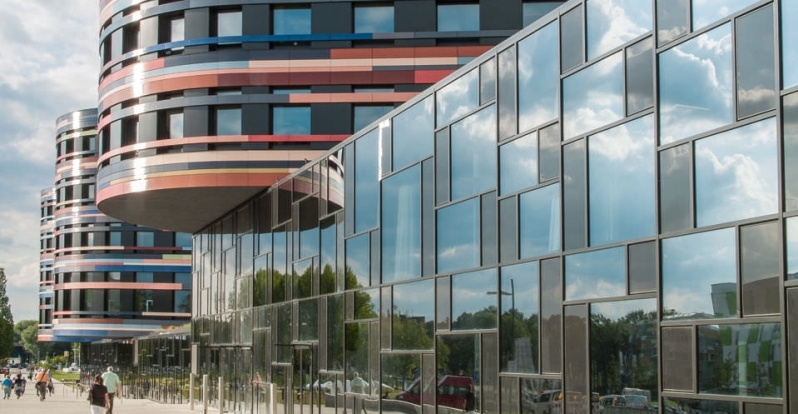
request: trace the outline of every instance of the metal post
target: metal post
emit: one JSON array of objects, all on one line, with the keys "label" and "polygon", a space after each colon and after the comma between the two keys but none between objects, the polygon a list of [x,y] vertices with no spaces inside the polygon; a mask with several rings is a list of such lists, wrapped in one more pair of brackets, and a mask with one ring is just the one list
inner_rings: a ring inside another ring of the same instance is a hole
[{"label": "metal post", "polygon": [[189,381],[190,385],[189,392],[190,410],[193,411],[194,409],[194,377],[193,373],[189,373]]},{"label": "metal post", "polygon": [[223,378],[222,376],[218,377],[218,394],[219,410],[219,414],[223,414],[224,412],[224,398],[223,391],[224,387]]},{"label": "metal post", "polygon": [[202,388],[203,410],[203,414],[207,414],[208,406],[208,376],[207,374],[203,374],[202,381]]}]

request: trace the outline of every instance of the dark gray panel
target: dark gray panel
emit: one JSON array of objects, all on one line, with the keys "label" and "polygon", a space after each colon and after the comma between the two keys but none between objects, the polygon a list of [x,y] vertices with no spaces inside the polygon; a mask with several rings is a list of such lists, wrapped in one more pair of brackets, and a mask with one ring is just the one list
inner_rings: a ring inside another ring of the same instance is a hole
[{"label": "dark gray panel", "polygon": [[481,245],[482,265],[493,265],[497,263],[499,254],[498,249],[498,218],[496,192],[491,192],[481,196]]},{"label": "dark gray panel", "polygon": [[436,46],[436,39],[397,39],[395,42],[395,46],[400,47],[415,47],[432,46]]},{"label": "dark gray panel", "polygon": [[394,6],[395,26],[395,32],[401,32],[437,31],[437,12],[435,0],[408,0],[406,1],[397,1]]},{"label": "dark gray panel", "polygon": [[678,328],[663,328],[662,333],[662,365],[663,389],[691,391],[694,389],[694,384],[692,372],[692,368],[694,363],[692,328]]},{"label": "dark gray panel", "polygon": [[311,93],[347,93],[352,92],[352,85],[311,85]]},{"label": "dark gray panel", "polygon": [[139,115],[139,123],[138,142],[148,142],[157,140],[157,129],[158,121],[157,123],[158,112],[148,112]]},{"label": "dark gray panel", "polygon": [[266,104],[248,104],[242,106],[242,134],[248,135],[251,134],[270,134],[270,105]]},{"label": "dark gray panel", "polygon": [[353,19],[352,7],[350,2],[343,2],[339,3],[313,3],[311,6],[311,33],[316,34],[345,33],[351,33],[353,25],[352,19]]},{"label": "dark gray panel", "polygon": [[209,36],[210,20],[210,12],[208,8],[199,8],[195,9],[190,9],[185,11],[185,40],[207,37]]},{"label": "dark gray panel", "polygon": [[500,231],[499,235],[500,259],[501,262],[508,262],[517,260],[518,256],[518,213],[517,198],[514,196],[507,199],[501,200],[499,205],[500,217]]},{"label": "dark gray panel", "polygon": [[342,103],[340,104],[311,104],[311,134],[351,134],[352,130],[352,113],[351,104]]},{"label": "dark gray panel", "polygon": [[208,106],[197,106],[195,107],[186,107],[184,110],[184,137],[201,136],[208,136]]},{"label": "dark gray panel", "polygon": [[271,5],[244,5],[242,8],[242,35],[266,35],[271,33]]},{"label": "dark gray panel", "polygon": [[146,47],[156,45],[158,42],[158,31],[159,33],[158,16],[152,17],[141,20],[139,24],[140,36],[139,47],[143,48]]},{"label": "dark gray panel", "polygon": [[523,24],[522,0],[480,0],[480,30],[521,29]]}]

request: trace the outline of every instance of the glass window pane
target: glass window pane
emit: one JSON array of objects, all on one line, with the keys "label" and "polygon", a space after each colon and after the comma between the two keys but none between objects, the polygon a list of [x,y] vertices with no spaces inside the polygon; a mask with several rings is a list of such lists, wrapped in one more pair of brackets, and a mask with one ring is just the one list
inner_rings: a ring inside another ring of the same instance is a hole
[{"label": "glass window pane", "polygon": [[474,31],[479,30],[479,4],[439,4],[437,7],[437,27],[439,32],[454,31]]},{"label": "glass window pane", "polygon": [[783,414],[783,409],[782,405],[778,404],[763,404],[744,402],[744,410],[745,414]]},{"label": "glass window pane", "polygon": [[533,2],[526,2],[522,4],[523,26],[527,26],[536,21],[561,5],[563,3],[558,1],[540,2],[537,1]]},{"label": "glass window pane", "polygon": [[310,134],[311,112],[311,107],[296,106],[286,107],[276,106],[272,108],[273,135],[303,135]]},{"label": "glass window pane", "polygon": [[[786,353],[790,356],[788,365],[783,368],[787,370],[789,387],[787,391],[789,397],[789,413],[798,412],[798,399],[793,397],[798,394],[798,362],[794,356],[798,354],[798,341],[790,340],[787,344]],[[785,329],[788,333],[793,332],[798,332],[798,303],[798,289],[794,288],[786,289],[785,311],[787,316]]]},{"label": "glass window pane", "polygon": [[664,406],[677,407],[684,412],[688,412],[692,414],[713,414],[717,413],[732,414],[740,414],[739,407],[739,403],[735,401],[726,401],[704,400],[664,397]]},{"label": "glass window pane", "polygon": [[722,325],[698,326],[698,393],[765,397],[782,397],[781,346],[783,338],[780,323],[763,323],[757,324]]},{"label": "glass window pane", "polygon": [[497,76],[496,59],[489,59],[480,65],[480,104],[483,104],[495,98],[496,96],[496,88]]},{"label": "glass window pane", "polygon": [[660,153],[660,190],[660,224],[662,233],[687,229],[692,226],[691,214],[692,198],[692,192],[690,188],[691,174],[691,146],[686,144],[668,149]]},{"label": "glass window pane", "polygon": [[372,106],[374,105],[365,106],[355,105],[354,108],[354,127],[353,131],[356,132],[366,127],[373,122],[380,118],[395,108],[391,105],[382,105]]},{"label": "glass window pane", "polygon": [[783,102],[783,147],[784,189],[785,207],[787,211],[791,211],[798,210],[798,93],[793,93],[784,97]]},{"label": "glass window pane", "polygon": [[562,384],[561,380],[555,379],[529,378],[521,378],[521,393],[520,397],[521,401],[521,413],[545,413],[552,404],[557,395],[558,391],[562,389]]},{"label": "glass window pane", "polygon": [[497,299],[496,294],[497,288],[496,269],[491,269],[451,276],[452,286],[452,330],[489,329],[497,328]]},{"label": "glass window pane", "polygon": [[242,130],[241,115],[241,108],[217,108],[216,113],[216,135],[240,135]]},{"label": "glass window pane", "polygon": [[184,116],[182,111],[167,111],[168,135],[169,138],[182,138],[184,129]]},{"label": "glass window pane", "polygon": [[345,289],[351,289],[361,287],[369,286],[370,281],[369,264],[369,234],[367,233],[346,240],[346,260]]},{"label": "glass window pane", "polygon": [[389,33],[394,31],[394,10],[393,6],[370,5],[355,5],[354,10],[354,29],[355,33]]},{"label": "glass window pane", "polygon": [[503,195],[515,192],[525,188],[537,185],[538,171],[538,166],[537,157],[538,153],[537,138],[537,133],[532,133],[501,146],[499,150],[500,160],[500,194]]},{"label": "glass window pane", "polygon": [[500,288],[497,293],[500,297],[500,334],[500,362],[502,372],[539,373],[539,331],[538,333],[540,306],[539,299],[540,293],[538,262],[529,262],[516,265],[502,267],[500,277]]},{"label": "glass window pane", "polygon": [[693,335],[694,327],[668,327],[662,329],[662,337],[661,341],[663,378],[662,383],[664,389],[685,391],[692,392],[694,385],[693,377],[694,351]]},{"label": "glass window pane", "polygon": [[563,139],[568,139],[618,120],[624,116],[623,58],[621,53],[617,53],[568,77],[563,80]]},{"label": "glass window pane", "polygon": [[648,115],[589,137],[588,146],[589,186],[589,204],[590,244],[592,246],[627,240],[653,235],[656,230],[655,203],[656,181],[654,169],[656,150],[653,115]]},{"label": "glass window pane", "polygon": [[334,218],[330,217],[321,221],[320,238],[321,247],[320,256],[321,265],[320,288],[320,294],[326,294],[336,292],[336,252],[337,248],[336,237],[336,226]]},{"label": "glass window pane", "polygon": [[693,31],[699,30],[707,25],[739,11],[758,1],[756,0],[692,0],[692,21]]},{"label": "glass window pane", "polygon": [[495,187],[497,170],[496,165],[496,109],[494,104],[475,113],[452,125],[451,130],[451,199],[456,200]]},{"label": "glass window pane", "polygon": [[437,227],[437,273],[445,273],[479,266],[480,249],[479,224],[479,198],[473,198],[438,210],[436,223]]},{"label": "glass window pane", "polygon": [[344,362],[343,363],[344,345],[344,304],[343,295],[327,296],[327,306],[326,313],[327,323],[326,327],[327,359],[327,368],[330,370],[343,370]]},{"label": "glass window pane", "polygon": [[784,1],[779,3],[781,4],[781,49],[782,53],[781,57],[782,65],[783,88],[786,89],[798,85],[798,25],[794,24],[798,19],[798,2],[792,1]]},{"label": "glass window pane", "polygon": [[313,259],[307,259],[302,261],[296,262],[293,265],[293,273],[292,277],[293,283],[293,298],[306,298],[311,296],[313,292],[312,287],[314,267],[313,264]]},{"label": "glass window pane", "polygon": [[471,70],[471,71],[438,90],[435,95],[436,99],[436,127],[441,127],[447,124],[454,119],[466,114],[479,107],[479,74],[478,70]]},{"label": "glass window pane", "polygon": [[584,61],[584,34],[582,9],[581,5],[561,16],[561,22],[562,26],[560,35],[562,52],[561,59],[561,71],[565,72],[574,67],[580,64]]},{"label": "glass window pane", "polygon": [[582,396],[590,395],[588,368],[588,351],[588,309],[587,305],[564,306],[564,342],[565,346],[563,380],[565,388],[560,404],[565,405],[558,411],[568,413],[586,413],[582,405]]},{"label": "glass window pane", "polygon": [[500,380],[500,389],[502,413],[507,414],[519,414],[518,406],[519,400],[518,379],[511,377],[502,377]]},{"label": "glass window pane", "polygon": [[433,349],[433,342],[435,315],[435,279],[420,281],[406,284],[394,285],[393,290],[392,348],[413,350],[424,349]]},{"label": "glass window pane", "polygon": [[565,146],[563,150],[563,172],[564,176],[563,193],[564,249],[568,250],[585,247],[587,235],[586,172],[585,140],[578,140]]},{"label": "glass window pane", "polygon": [[586,2],[587,8],[587,42],[588,60],[595,58],[647,32],[651,31],[653,22],[652,6],[651,2],[635,0],[589,0]]},{"label": "glass window pane", "polygon": [[629,275],[629,294],[655,291],[657,284],[656,247],[655,243],[651,242],[631,245],[629,247],[628,259]]},{"label": "glass window pane", "polygon": [[420,164],[382,180],[381,223],[382,252],[381,256],[382,276],[382,284],[421,276],[421,191]]},{"label": "glass window pane", "polygon": [[[387,398],[387,394],[383,396],[384,400],[383,405],[386,406],[413,404],[409,406],[412,412],[421,412],[420,404],[422,387],[421,370],[421,354],[401,353],[394,354],[381,354],[381,381],[383,385],[391,387],[399,393],[394,397],[398,402],[388,402]],[[334,399],[331,405],[335,406]],[[333,407],[330,412],[335,412]]]},{"label": "glass window pane", "polygon": [[217,16],[217,34],[219,37],[228,36],[240,36],[242,33],[242,11],[225,11],[223,12],[219,12]]},{"label": "glass window pane", "polygon": [[392,157],[394,171],[398,170],[411,163],[433,154],[433,142],[434,120],[433,116],[434,104],[433,97],[430,96],[412,106],[394,117],[392,122],[393,128],[392,134],[393,138]]},{"label": "glass window pane", "polygon": [[778,209],[778,149],[775,117],[700,140],[695,142],[696,220],[698,227],[776,213]]},{"label": "glass window pane", "polygon": [[517,86],[516,77],[517,71],[516,56],[517,56],[515,47],[510,47],[500,53],[498,57],[499,63],[499,98],[498,102],[499,114],[499,140],[517,134],[517,118],[516,95]]},{"label": "glass window pane", "polygon": [[565,300],[572,300],[626,296],[626,254],[624,246],[613,248],[570,255],[565,257]]},{"label": "glass window pane", "polygon": [[559,111],[559,68],[557,63],[559,54],[558,47],[558,24],[556,20],[517,43],[518,65],[517,75],[518,87],[518,114],[519,130],[523,132],[549,121],[558,117]]},{"label": "glass window pane", "polygon": [[663,145],[728,124],[732,121],[733,107],[731,36],[730,25],[726,24],[659,54],[660,144]]},{"label": "glass window pane", "polygon": [[654,105],[654,91],[653,68],[654,60],[653,45],[653,41],[650,37],[626,49],[626,82],[627,116]]},{"label": "glass window pane", "polygon": [[519,198],[519,231],[521,258],[529,258],[560,251],[560,228],[561,224],[560,211],[560,184],[554,184],[536,190],[521,194]]},{"label": "glass window pane", "polygon": [[780,312],[780,298],[781,292],[779,287],[781,254],[780,249],[779,225],[776,221],[740,227],[742,300],[743,316],[758,314],[776,314]]},{"label": "glass window pane", "polygon": [[689,20],[690,4],[689,0],[672,0],[668,1],[657,1],[657,45],[661,46],[687,33],[689,29]]},{"label": "glass window pane", "polygon": [[786,266],[787,280],[794,280],[798,279],[798,217],[791,217],[785,220],[786,224]]},{"label": "glass window pane", "polygon": [[554,124],[539,131],[539,148],[540,163],[539,167],[540,175],[540,182],[559,177],[560,163],[560,133],[559,124]]},{"label": "glass window pane", "polygon": [[[590,305],[590,343],[591,391],[604,395],[611,394],[624,390],[627,409],[652,412],[657,410],[657,403],[659,399],[659,391],[657,360],[658,350],[657,299],[646,299],[596,303]],[[630,388],[641,390],[636,393],[626,390]],[[631,371],[635,375],[628,375]]]},{"label": "glass window pane", "polygon": [[775,108],[777,95],[776,91],[774,39],[773,14],[773,7],[769,6],[737,19],[735,40],[737,56],[745,56],[736,60],[738,118],[742,118]]},{"label": "glass window pane", "polygon": [[[437,369],[438,374],[437,401],[439,407],[450,407],[454,410],[442,408],[438,411],[432,407],[428,407],[434,412],[445,411],[445,412],[464,411],[464,407],[468,407],[469,411],[482,412],[479,388],[481,358],[480,335],[464,334],[462,335],[452,335],[438,336],[436,349],[438,350]],[[478,391],[473,394],[474,398],[467,399],[470,391]],[[440,356],[442,351],[448,356],[443,358]],[[426,358],[424,364],[426,369]],[[477,383],[473,384],[476,378]]]},{"label": "glass window pane", "polygon": [[379,316],[380,298],[379,289],[368,289],[354,292],[354,305],[353,316],[355,320],[376,318]]},{"label": "glass window pane", "polygon": [[376,227],[378,223],[379,199],[379,181],[380,175],[378,162],[379,156],[378,143],[379,143],[377,130],[375,129],[355,141],[355,158],[354,163],[355,187],[355,232],[359,232]]},{"label": "glass window pane", "polygon": [[736,250],[735,230],[731,228],[664,239],[661,244],[662,278],[662,297],[663,319],[679,320],[686,319],[723,318],[737,316]]},{"label": "glass window pane", "polygon": [[316,299],[311,299],[298,302],[299,318],[299,341],[307,341],[318,340],[318,331],[319,319],[318,300]]},{"label": "glass window pane", "polygon": [[450,330],[451,312],[451,296],[450,277],[442,277],[436,279],[436,320],[437,324],[436,328],[439,330]]},{"label": "glass window pane", "polygon": [[178,18],[174,18],[169,21],[170,29],[170,36],[169,41],[173,42],[180,41],[185,39],[185,20],[182,16]]},{"label": "glass window pane", "polygon": [[311,8],[275,8],[273,11],[273,18],[272,20],[273,34],[311,34]]},{"label": "glass window pane", "polygon": [[435,197],[436,205],[450,201],[450,164],[449,128],[445,128],[435,133]]}]

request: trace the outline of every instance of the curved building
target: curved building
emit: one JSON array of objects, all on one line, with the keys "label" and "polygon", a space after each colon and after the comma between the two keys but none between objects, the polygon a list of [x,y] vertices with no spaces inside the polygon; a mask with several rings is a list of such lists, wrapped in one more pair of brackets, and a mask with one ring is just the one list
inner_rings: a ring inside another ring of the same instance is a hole
[{"label": "curved building", "polygon": [[[571,0],[331,149],[326,154],[235,207],[194,234],[193,334],[197,374],[224,380],[227,410],[238,412],[421,413],[442,412],[594,414],[598,412],[727,414],[798,413],[798,128],[798,2],[761,0],[726,2],[701,1]],[[274,384],[276,401],[256,387],[239,387],[255,378]],[[344,203],[330,201],[332,176]]]},{"label": "curved building", "polygon": [[431,0],[373,2],[361,1],[278,1],[102,0],[101,9],[100,50],[103,64],[99,78],[99,149],[96,204],[104,212],[127,221],[158,228],[192,232],[333,147],[342,140],[484,52],[560,2],[528,2],[501,0],[456,3]]},{"label": "curved building", "polygon": [[[43,190],[42,213],[42,285],[40,295],[40,341],[87,342],[100,339],[126,338],[149,333],[156,329],[185,324],[190,315],[190,269],[191,241],[189,235],[148,228],[119,221],[100,212],[95,203],[97,160],[97,112],[93,108],[66,114],[58,118],[56,125],[56,170],[54,190]],[[48,238],[44,228],[52,228]]]}]

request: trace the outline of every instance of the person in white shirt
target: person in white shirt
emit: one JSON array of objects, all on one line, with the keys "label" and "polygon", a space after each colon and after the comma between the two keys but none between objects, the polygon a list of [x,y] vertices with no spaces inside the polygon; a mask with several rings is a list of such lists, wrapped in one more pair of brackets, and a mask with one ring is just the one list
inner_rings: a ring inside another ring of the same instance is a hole
[{"label": "person in white shirt", "polygon": [[121,382],[117,374],[113,372],[113,367],[108,366],[106,372],[102,374],[103,384],[107,389],[109,404],[106,409],[105,414],[113,414],[114,398],[116,393],[121,386]]}]

